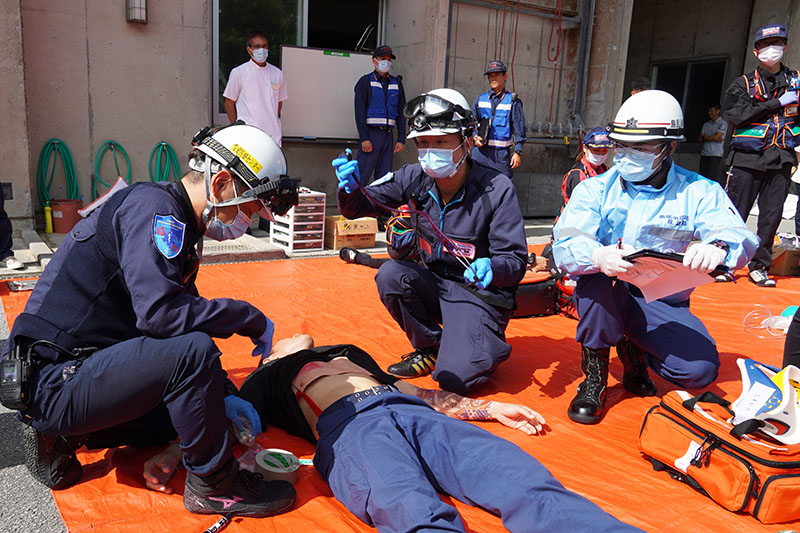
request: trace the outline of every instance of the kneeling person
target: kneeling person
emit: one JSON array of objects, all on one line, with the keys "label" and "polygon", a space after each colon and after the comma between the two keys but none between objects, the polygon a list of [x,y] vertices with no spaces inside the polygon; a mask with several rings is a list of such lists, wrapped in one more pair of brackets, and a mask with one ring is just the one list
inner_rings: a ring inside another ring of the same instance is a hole
[{"label": "kneeling person", "polygon": [[407,138],[415,140],[419,151],[419,164],[407,165],[362,189],[358,184],[358,165],[341,157],[333,161],[339,181],[338,202],[341,213],[349,218],[378,215],[381,211],[372,201],[394,208],[406,204],[425,214],[413,213],[409,220],[417,240],[420,262],[403,260],[387,262],[380,266],[376,281],[381,300],[416,350],[388,368],[389,373],[402,377],[414,377],[431,373],[443,389],[461,394],[488,380],[498,365],[509,357],[512,348],[505,340],[505,332],[514,304],[515,293],[526,269],[527,247],[522,216],[514,188],[509,178],[490,168],[473,162],[469,156],[476,122],[464,97],[453,89],[438,89],[412,99],[404,110],[411,132]]},{"label": "kneeling person", "polygon": [[[624,366],[623,386],[634,394],[645,396],[657,393],[647,371],[648,366],[665,379],[686,388],[701,388],[716,380],[720,360],[715,343],[701,321],[689,311],[689,290],[647,303],[638,288],[615,278],[633,265],[622,258],[638,248],[684,253],[684,265],[706,274],[721,264],[730,268],[741,268],[754,254],[759,239],[748,230],[720,185],[674,164],[671,158],[683,136],[683,113],[677,101],[666,92],[651,89],[630,97],[619,109],[609,136],[615,143],[615,166],[603,175],[579,183],[554,229],[554,256],[559,268],[578,279],[574,294],[580,319],[575,338],[582,346],[582,371],[586,377],[567,411],[573,422],[596,423],[601,418],[606,392],[610,346],[614,346]],[[694,238],[701,242],[690,245]]]}]

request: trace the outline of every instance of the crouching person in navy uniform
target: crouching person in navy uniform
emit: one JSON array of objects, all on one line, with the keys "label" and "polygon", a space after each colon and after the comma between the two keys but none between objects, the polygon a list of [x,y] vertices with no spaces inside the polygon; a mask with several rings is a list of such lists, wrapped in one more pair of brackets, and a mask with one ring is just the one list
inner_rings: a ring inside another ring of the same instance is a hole
[{"label": "crouching person in navy uniform", "polygon": [[419,152],[419,164],[407,165],[363,188],[359,187],[357,162],[339,158],[333,161],[339,181],[338,202],[341,213],[349,218],[377,215],[382,209],[377,204],[394,208],[406,204],[417,210],[410,218],[421,259],[419,263],[405,260],[389,261],[380,266],[376,281],[381,300],[406,334],[415,350],[387,369],[389,373],[402,377],[415,377],[431,373],[443,389],[461,394],[488,380],[495,368],[509,356],[512,347],[505,341],[505,330],[515,303],[516,289],[525,272],[527,251],[523,221],[515,191],[511,180],[494,169],[473,162],[469,156],[476,122],[464,97],[453,89],[437,89],[410,100],[404,111]]},{"label": "crouching person in navy uniform", "polygon": [[624,367],[623,386],[638,396],[650,396],[658,392],[648,374],[648,366],[663,378],[682,387],[695,389],[707,386],[717,378],[719,358],[716,346],[704,325],[689,309],[690,290],[647,303],[639,288],[615,278],[633,265],[623,258],[637,249],[684,253],[684,265],[698,272],[709,273],[720,265],[740,269],[752,257],[759,240],[748,230],[720,185],[674,164],[670,157],[683,137],[683,113],[677,101],[665,91],[649,90],[635,94],[623,103],[614,121],[609,137],[615,142],[615,165],[605,174],[579,183],[554,229],[553,255],[559,267],[578,280],[574,291],[579,318],[575,339],[583,346],[581,368],[585,377],[567,411],[571,420],[589,425],[601,419],[607,384],[610,346],[615,346]]},{"label": "crouching person in navy uniform", "polygon": [[209,300],[199,296],[195,285],[203,235],[215,240],[238,239],[247,229],[254,214],[271,218],[270,208],[281,214],[297,202],[296,182],[285,176],[286,166],[281,150],[267,134],[253,126],[235,125],[216,130],[203,129],[195,138],[188,171],[177,184],[136,183],[103,197],[65,238],[34,289],[24,311],[15,321],[2,357],[12,361],[18,353],[32,361],[31,397],[17,415],[23,423],[28,468],[37,479],[52,489],[66,488],[79,480],[83,471],[74,451],[84,444],[91,448],[159,444],[178,437],[187,473],[183,502],[190,512],[205,514],[228,512],[249,516],[268,516],[288,510],[296,499],[292,485],[283,481],[266,482],[239,468],[233,455],[226,420],[245,416],[257,434],[261,428],[259,417],[250,404],[241,398],[219,363],[220,352],[211,337],[247,336],[256,344],[254,355],[269,354],[274,326],[264,313],[247,302],[229,299]]}]

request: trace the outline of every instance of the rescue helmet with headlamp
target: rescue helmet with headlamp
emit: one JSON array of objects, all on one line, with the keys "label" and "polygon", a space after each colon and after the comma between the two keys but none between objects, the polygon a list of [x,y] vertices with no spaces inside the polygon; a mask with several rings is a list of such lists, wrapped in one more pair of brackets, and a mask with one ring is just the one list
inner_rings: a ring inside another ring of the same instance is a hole
[{"label": "rescue helmet with headlamp", "polygon": [[658,90],[646,90],[635,94],[628,98],[619,109],[613,122],[608,128],[610,138],[615,141],[625,143],[632,143],[656,141],[684,141],[684,116],[679,103],[671,94]]},{"label": "rescue helmet with headlamp", "polygon": [[433,90],[415,97],[407,103],[404,109],[404,115],[408,121],[409,133],[406,138],[411,139],[419,136],[440,135],[459,133],[463,138],[471,137],[477,127],[477,123],[464,96],[454,89],[443,88]]},{"label": "rescue helmet with headlamp", "polygon": [[229,171],[245,183],[248,189],[229,200],[215,204],[217,207],[240,204],[259,199],[263,206],[259,216],[270,219],[272,213],[283,215],[293,206],[298,203],[297,180],[289,178],[284,154],[276,142],[263,131],[253,126],[242,124],[234,124],[217,128],[203,128],[193,138],[192,143],[195,148],[204,155],[204,159],[194,158],[190,159],[189,166],[194,170],[205,173],[207,189],[211,174],[223,168]]}]

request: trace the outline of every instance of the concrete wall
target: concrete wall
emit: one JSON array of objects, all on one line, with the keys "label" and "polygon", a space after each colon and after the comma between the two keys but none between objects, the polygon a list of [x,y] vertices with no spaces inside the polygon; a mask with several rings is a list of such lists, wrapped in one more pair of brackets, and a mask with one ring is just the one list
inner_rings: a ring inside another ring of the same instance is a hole
[{"label": "concrete wall", "polygon": [[[151,150],[158,142],[167,141],[179,155],[183,170],[191,136],[209,121],[211,64],[210,4],[201,0],[166,1],[148,1],[148,25],[126,24],[124,2],[107,2],[103,0],[66,0],[59,2],[44,0],[27,0],[21,5],[29,131],[31,169],[35,172],[38,155],[45,142],[54,137],[64,140],[73,154],[79,189],[86,203],[91,198],[93,169],[96,154],[105,141],[115,139],[126,150],[131,162],[133,181],[149,181],[148,159]],[[110,185],[116,177],[111,153],[106,153],[100,172],[101,179]],[[50,194],[53,198],[64,197],[65,185],[59,166]],[[126,173],[125,162],[120,157],[121,173]]]},{"label": "concrete wall", "polygon": [[[65,0],[57,3],[44,0],[0,0],[3,32],[0,38],[10,54],[3,54],[0,106],[19,132],[28,132],[27,147],[22,135],[11,145],[17,157],[14,179],[25,185],[9,206],[15,215],[30,216],[32,208],[41,211],[36,198],[30,199],[37,159],[44,142],[55,136],[65,141],[73,153],[79,188],[87,202],[90,198],[95,156],[105,141],[115,139],[126,149],[131,160],[133,181],[148,181],[148,158],[153,145],[163,140],[171,144],[180,157],[183,170],[191,135],[211,119],[211,2],[207,0],[151,0],[148,4],[148,25],[126,24],[123,3],[98,0]],[[571,116],[575,91],[579,30],[575,17],[583,0],[565,0],[564,45],[559,58],[555,91],[552,85],[552,65],[546,57],[555,53],[557,33],[550,39],[556,0],[530,0],[523,2],[517,29],[516,54],[513,50],[513,11],[507,11],[504,26],[499,2],[444,0],[386,0],[382,40],[393,47],[397,56],[392,72],[403,76],[407,97],[447,84],[463,91],[469,100],[486,87],[483,69],[487,61],[499,55],[514,68],[511,84],[524,100],[532,140],[527,146],[517,181],[521,198],[548,197],[546,204],[558,202],[557,180],[532,176],[563,176],[578,149],[574,136],[579,119]],[[596,0],[583,124],[587,128],[607,122],[618,105],[632,0]],[[286,142],[284,147],[291,175],[302,178],[304,186],[334,195],[336,185],[329,161],[344,148],[343,144]],[[99,176],[109,184],[116,177],[110,152],[106,154]],[[396,166],[417,160],[413,142],[395,158]],[[59,167],[50,196],[64,196],[65,184]],[[27,116],[12,111],[27,108]]]},{"label": "concrete wall", "polygon": [[0,133],[0,164],[3,170],[2,182],[11,184],[13,198],[6,198],[5,209],[11,219],[14,230],[32,229],[32,215],[30,169],[28,155],[29,149],[23,62],[21,25],[19,0],[0,0],[0,49],[4,51],[0,54],[0,117],[3,117],[3,127]]}]

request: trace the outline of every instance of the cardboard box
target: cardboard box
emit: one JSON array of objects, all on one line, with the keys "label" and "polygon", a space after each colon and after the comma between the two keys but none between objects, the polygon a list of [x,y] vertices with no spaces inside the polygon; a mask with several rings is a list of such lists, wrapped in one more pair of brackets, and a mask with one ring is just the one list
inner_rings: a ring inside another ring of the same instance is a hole
[{"label": "cardboard box", "polygon": [[772,264],[769,273],[773,275],[782,276],[800,276],[800,249],[792,247],[791,248],[775,245],[772,254]]},{"label": "cardboard box", "polygon": [[325,218],[324,242],[326,248],[335,249],[339,249],[343,247],[358,248],[369,248],[375,246],[375,235],[378,230],[377,220],[375,218],[367,217],[351,220],[339,215],[334,216],[329,216]]}]

